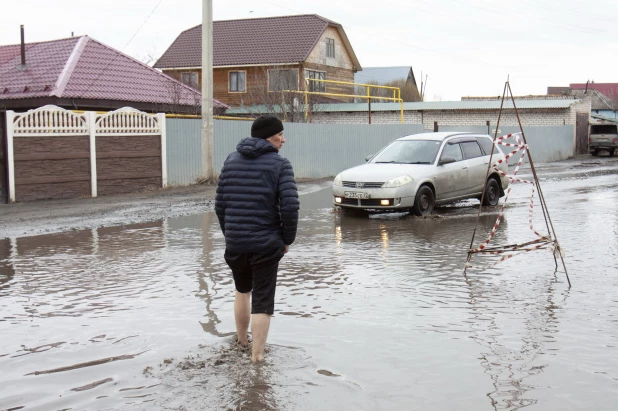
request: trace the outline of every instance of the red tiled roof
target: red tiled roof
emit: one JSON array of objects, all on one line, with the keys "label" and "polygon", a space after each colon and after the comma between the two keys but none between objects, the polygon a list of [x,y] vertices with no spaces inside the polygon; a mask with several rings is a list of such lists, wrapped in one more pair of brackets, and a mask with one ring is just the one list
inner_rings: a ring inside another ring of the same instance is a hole
[{"label": "red tiled roof", "polygon": [[[261,64],[279,64],[303,62],[316,45],[325,29],[330,25],[341,27],[339,24],[317,15],[297,15],[276,17],[219,21],[213,22],[213,66]],[[182,32],[154,66],[158,68],[178,68],[201,67],[202,26],[200,25]]]},{"label": "red tiled roof", "polygon": [[[8,46],[0,47],[0,64],[4,63],[9,60],[13,59],[16,56],[20,56],[21,54],[21,50],[20,45],[12,45]],[[32,45],[30,44],[26,45],[25,46],[26,51]]]},{"label": "red tiled roof", "polygon": [[[195,106],[201,105],[201,93],[134,59],[87,36],[45,42],[28,44],[26,48],[26,68],[21,67],[20,45],[0,46],[0,100],[18,99],[38,97],[51,97],[118,101]],[[224,103],[214,100],[215,107],[228,108]]]}]

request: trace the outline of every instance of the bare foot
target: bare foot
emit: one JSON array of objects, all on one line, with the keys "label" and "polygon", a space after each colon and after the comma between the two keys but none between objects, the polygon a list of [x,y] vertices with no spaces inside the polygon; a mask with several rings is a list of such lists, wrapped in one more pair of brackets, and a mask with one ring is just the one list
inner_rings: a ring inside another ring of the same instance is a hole
[{"label": "bare foot", "polygon": [[245,351],[250,349],[251,348],[250,344],[252,343],[248,340],[245,342],[244,343],[240,341],[237,339],[235,342],[235,346],[242,351]]},{"label": "bare foot", "polygon": [[252,353],[252,360],[251,358],[252,363],[256,364],[256,363],[264,361],[264,354],[266,354],[270,352],[270,348],[266,347],[264,347],[263,352],[262,354],[256,355],[253,351],[253,346],[252,342],[249,342],[249,349]]},{"label": "bare foot", "polygon": [[[253,351],[253,344],[251,340],[250,342],[249,340],[248,345],[249,350]],[[264,348],[264,353],[270,353],[270,347],[269,349],[266,345]]]}]

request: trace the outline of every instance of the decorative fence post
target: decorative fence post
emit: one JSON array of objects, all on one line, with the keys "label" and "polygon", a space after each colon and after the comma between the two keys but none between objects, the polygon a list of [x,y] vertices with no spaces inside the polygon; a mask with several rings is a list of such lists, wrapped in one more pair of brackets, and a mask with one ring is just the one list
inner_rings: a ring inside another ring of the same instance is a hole
[{"label": "decorative fence post", "polygon": [[13,141],[14,133],[13,129],[14,125],[15,112],[11,110],[7,110],[6,115],[7,144],[7,152],[8,174],[8,193],[9,203],[15,203],[15,180],[14,157]]},{"label": "decorative fence post", "polygon": [[166,135],[166,117],[165,113],[158,113],[157,116],[159,123],[159,127],[161,135],[161,156],[162,178],[162,186],[163,188],[167,187],[167,158]]},{"label": "decorative fence post", "polygon": [[90,166],[91,188],[91,194],[92,198],[97,197],[97,172],[96,149],[96,112],[87,112],[87,120],[89,133],[90,155]]}]

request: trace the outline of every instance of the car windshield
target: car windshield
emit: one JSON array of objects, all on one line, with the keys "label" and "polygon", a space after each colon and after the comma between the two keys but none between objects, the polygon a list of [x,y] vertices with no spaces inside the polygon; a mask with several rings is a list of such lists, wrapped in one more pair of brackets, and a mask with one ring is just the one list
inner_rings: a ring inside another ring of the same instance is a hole
[{"label": "car windshield", "polygon": [[441,144],[441,142],[433,140],[397,140],[390,144],[375,156],[371,161],[373,163],[388,163],[411,164],[431,164],[435,159]]}]

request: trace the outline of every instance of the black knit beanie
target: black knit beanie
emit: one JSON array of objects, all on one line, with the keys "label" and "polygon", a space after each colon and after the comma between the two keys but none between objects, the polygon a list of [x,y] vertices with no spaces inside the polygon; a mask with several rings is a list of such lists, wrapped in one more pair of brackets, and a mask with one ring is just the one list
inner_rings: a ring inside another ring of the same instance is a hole
[{"label": "black knit beanie", "polygon": [[279,133],[284,130],[283,123],[277,118],[273,116],[259,116],[253,123],[251,129],[251,137],[261,138],[266,139],[275,135]]}]

